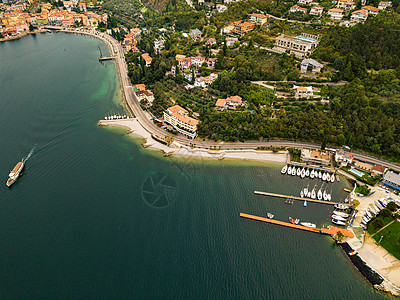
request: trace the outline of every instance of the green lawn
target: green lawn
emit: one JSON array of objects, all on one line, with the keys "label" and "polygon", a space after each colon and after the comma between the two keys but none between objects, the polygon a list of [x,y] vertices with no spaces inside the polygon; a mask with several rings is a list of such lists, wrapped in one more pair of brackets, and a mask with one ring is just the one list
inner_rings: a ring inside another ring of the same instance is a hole
[{"label": "green lawn", "polygon": [[[380,228],[377,229],[370,224],[373,223],[373,219],[368,223],[368,227],[367,229],[368,233],[372,235],[373,234],[380,229]],[[388,224],[392,221],[393,221],[393,217],[392,216],[383,218],[384,217],[379,216],[379,217],[382,221],[384,225],[381,228],[387,225]]]},{"label": "green lawn", "polygon": [[387,250],[387,251],[398,259],[400,259],[400,224],[399,222],[395,222],[377,234],[373,237],[378,243],[382,235],[383,236],[382,241],[381,239],[380,245]]}]

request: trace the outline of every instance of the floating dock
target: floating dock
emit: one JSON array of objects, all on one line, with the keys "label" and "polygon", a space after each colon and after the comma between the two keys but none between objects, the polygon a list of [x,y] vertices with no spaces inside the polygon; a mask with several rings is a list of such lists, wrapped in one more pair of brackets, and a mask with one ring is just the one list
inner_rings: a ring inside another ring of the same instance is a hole
[{"label": "floating dock", "polygon": [[344,204],[342,205],[350,206],[350,204],[340,203],[330,201],[316,200],[317,199],[304,198],[293,196],[285,195],[270,193],[266,192],[254,191],[254,193],[259,195],[268,196],[279,198],[284,198],[294,200],[304,201],[307,200],[307,202],[311,202],[329,205]]},{"label": "floating dock", "polygon": [[244,213],[240,213],[240,217],[268,223],[272,223],[273,224],[297,229],[315,233],[327,234],[334,235],[340,232],[345,236],[352,238],[354,237],[354,236],[353,232],[347,229],[344,229],[332,226],[329,226],[329,228],[312,228],[300,225],[290,223],[262,217],[257,216]]}]

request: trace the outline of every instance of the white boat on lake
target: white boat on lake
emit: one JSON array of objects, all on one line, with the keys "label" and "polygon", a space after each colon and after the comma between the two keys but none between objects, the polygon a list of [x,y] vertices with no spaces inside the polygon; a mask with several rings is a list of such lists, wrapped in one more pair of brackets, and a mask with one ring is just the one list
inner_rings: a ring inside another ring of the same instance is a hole
[{"label": "white boat on lake", "polygon": [[288,167],[286,164],[281,170],[281,174],[285,174],[287,171]]},{"label": "white boat on lake", "polygon": [[316,228],[316,224],[309,222],[302,222],[299,224],[306,227],[315,228]]}]

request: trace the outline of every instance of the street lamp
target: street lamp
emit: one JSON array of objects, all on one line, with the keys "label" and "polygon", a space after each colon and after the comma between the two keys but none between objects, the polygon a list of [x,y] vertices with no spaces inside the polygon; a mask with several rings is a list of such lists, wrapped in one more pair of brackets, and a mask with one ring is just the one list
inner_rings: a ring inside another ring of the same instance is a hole
[{"label": "street lamp", "polygon": [[383,236],[381,236],[379,241],[378,243],[379,245],[381,241],[383,237]]}]

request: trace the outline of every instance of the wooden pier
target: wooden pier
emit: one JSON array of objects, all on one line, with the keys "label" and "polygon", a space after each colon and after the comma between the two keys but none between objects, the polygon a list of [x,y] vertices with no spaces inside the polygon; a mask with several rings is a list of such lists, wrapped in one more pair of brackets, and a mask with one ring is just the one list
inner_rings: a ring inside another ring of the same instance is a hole
[{"label": "wooden pier", "polygon": [[290,223],[276,220],[262,217],[257,216],[243,213],[240,213],[240,217],[250,219],[278,225],[307,231],[316,233],[320,233],[321,231],[320,229],[316,228],[312,228],[300,225]]},{"label": "wooden pier", "polygon": [[99,61],[105,61],[114,59],[114,57],[99,57]]},{"label": "wooden pier", "polygon": [[240,217],[254,220],[273,224],[297,229],[315,233],[334,235],[340,232],[345,236],[352,238],[354,237],[354,233],[351,231],[347,229],[339,228],[334,226],[330,226],[327,228],[312,228],[300,225],[290,223],[262,217],[257,216],[244,213],[240,213]]},{"label": "wooden pier", "polygon": [[285,195],[270,193],[266,192],[254,191],[254,193],[259,195],[268,196],[279,198],[284,198],[294,200],[304,201],[307,200],[307,202],[311,202],[329,205],[344,204],[342,205],[350,206],[350,204],[340,203],[330,201],[316,200],[317,199],[304,198],[293,196]]}]

